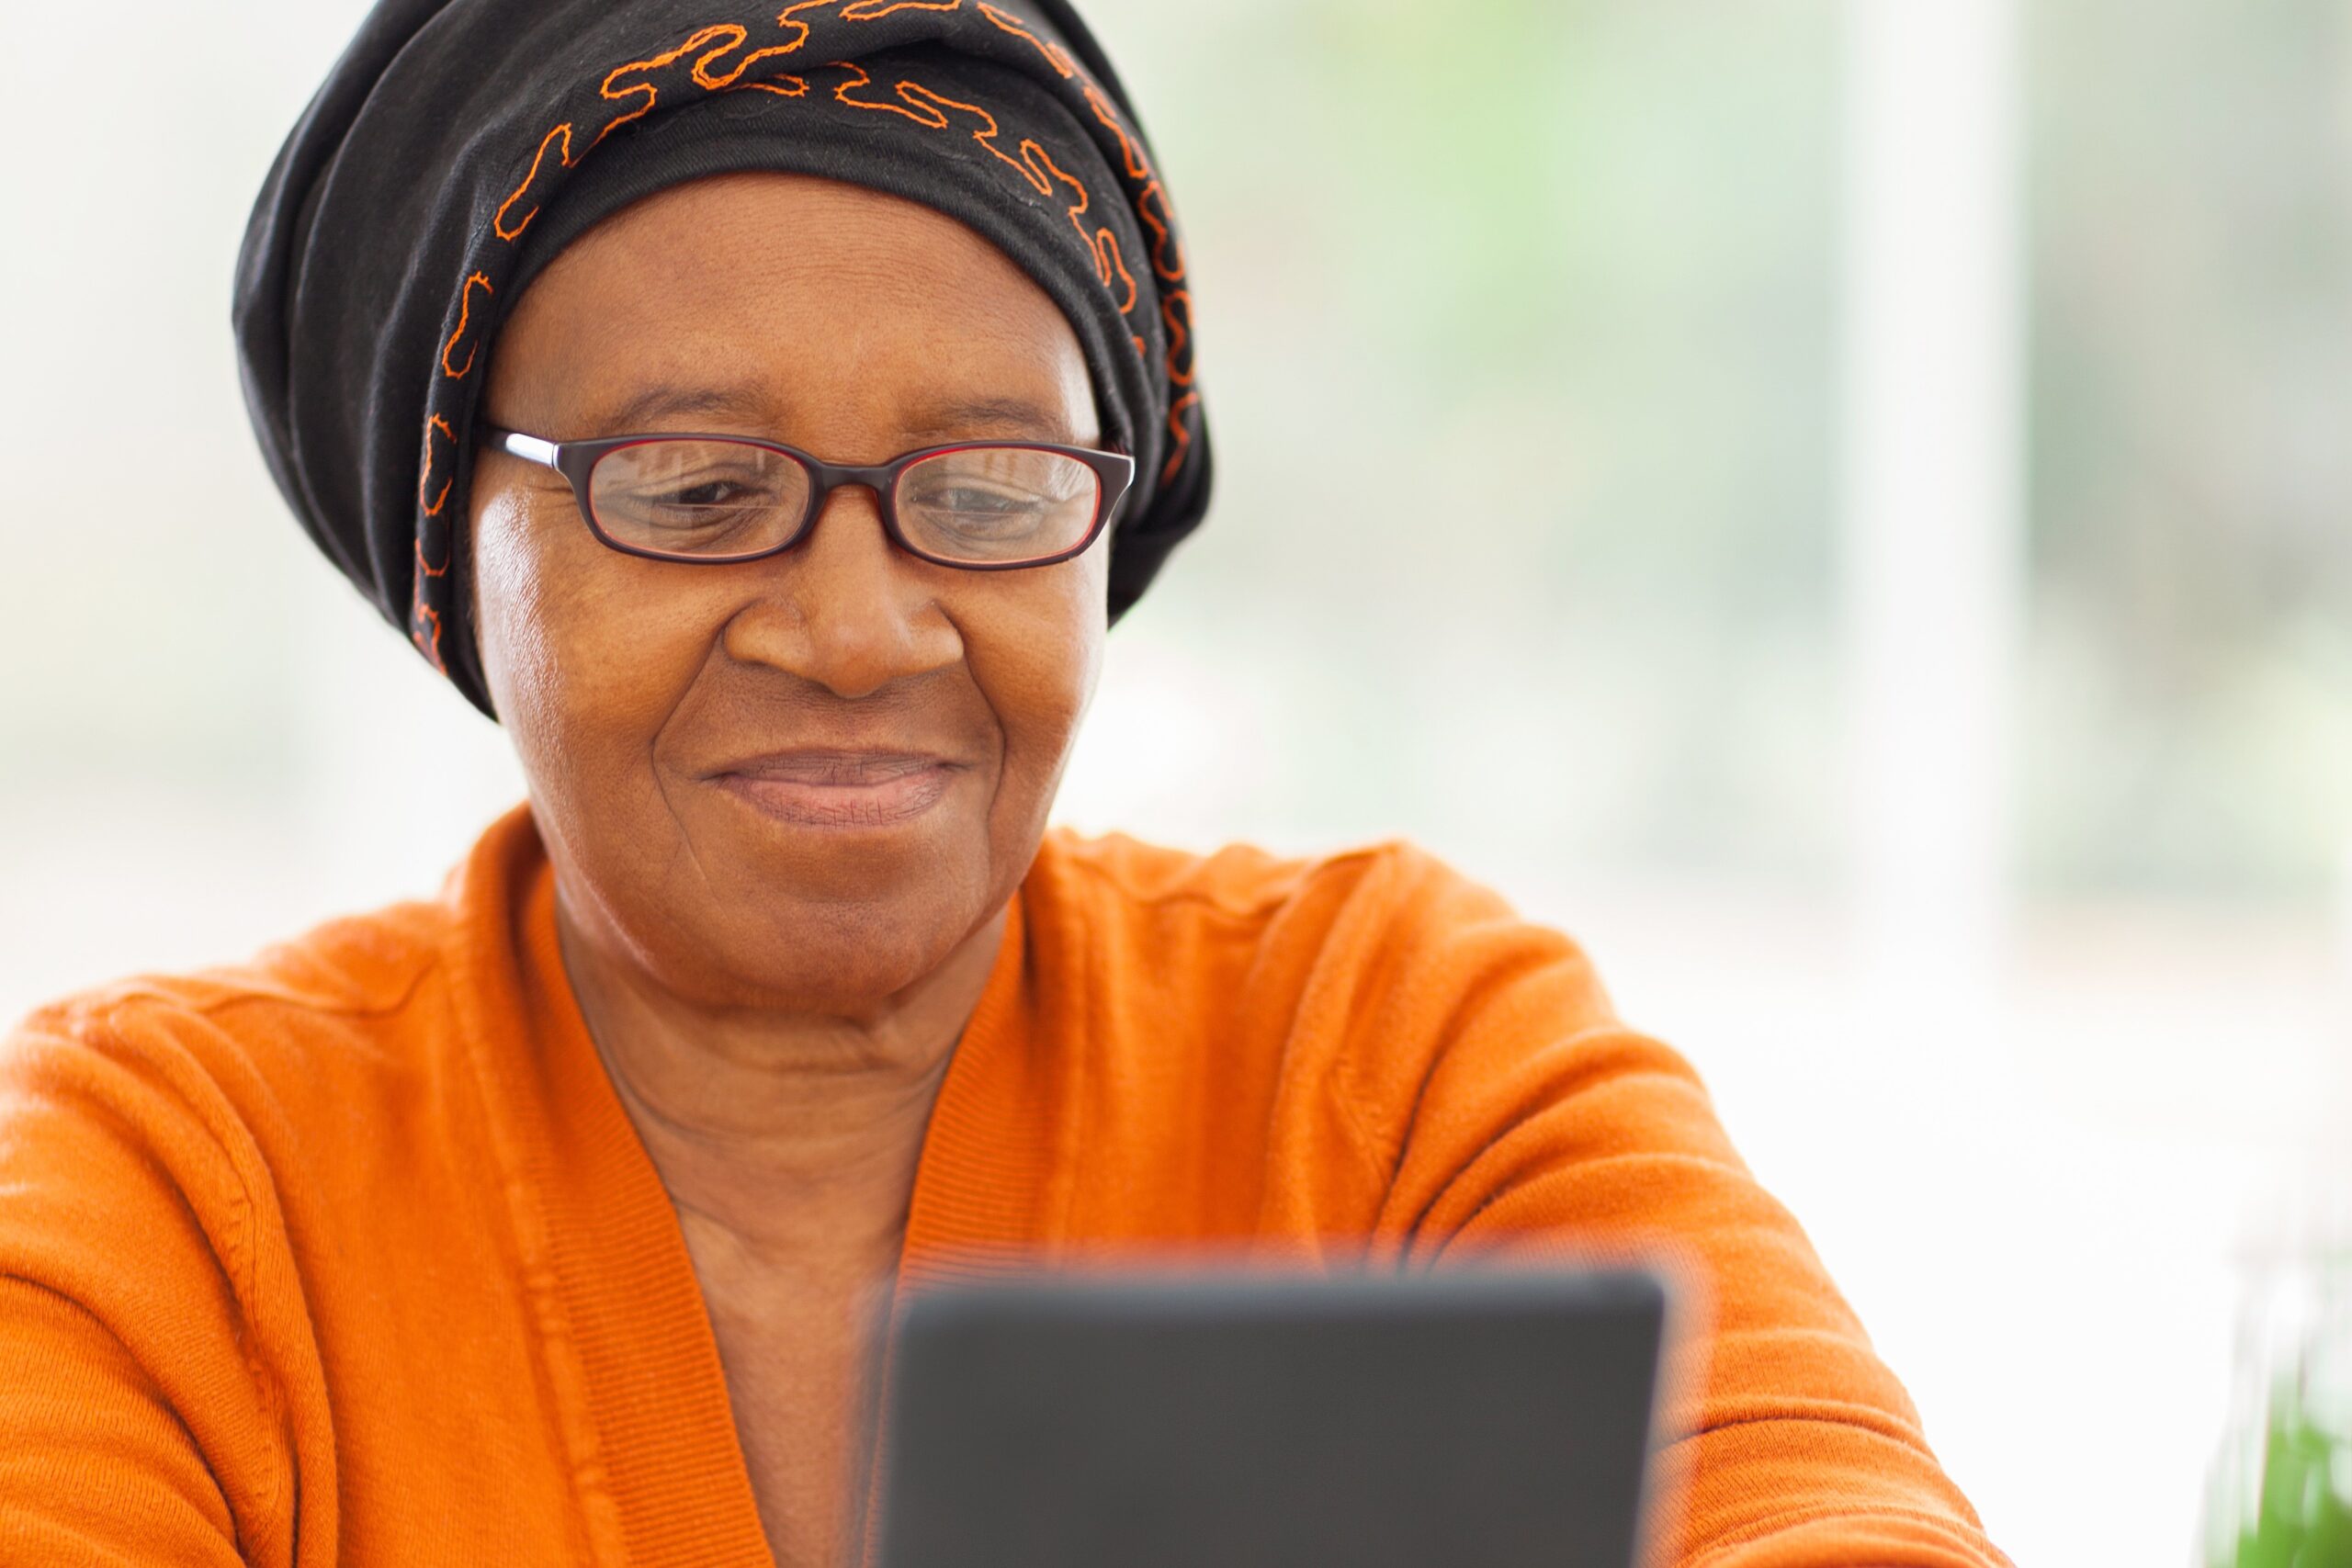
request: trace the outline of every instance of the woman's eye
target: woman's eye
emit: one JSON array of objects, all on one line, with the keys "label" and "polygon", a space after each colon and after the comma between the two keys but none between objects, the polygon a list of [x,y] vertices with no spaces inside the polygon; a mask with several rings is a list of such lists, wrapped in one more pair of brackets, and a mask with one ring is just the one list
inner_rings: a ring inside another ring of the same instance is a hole
[{"label": "woman's eye", "polygon": [[759,504],[767,498],[767,489],[751,477],[725,474],[709,474],[673,479],[662,484],[649,486],[639,492],[639,503],[684,509],[697,509]]},{"label": "woman's eye", "polygon": [[928,491],[915,499],[914,504],[928,513],[962,523],[989,524],[1032,519],[1046,510],[1051,502],[1032,494],[971,486],[957,486]]},{"label": "woman's eye", "polygon": [[673,527],[703,527],[767,507],[775,500],[769,490],[755,481],[731,476],[713,475],[650,485],[616,499],[619,505],[649,522]]},{"label": "woman's eye", "polygon": [[948,492],[943,501],[947,509],[962,513],[999,514],[1035,509],[1037,503],[1035,498],[976,490],[959,490]]},{"label": "woman's eye", "polygon": [[779,489],[779,476],[739,462],[645,465],[646,472],[610,475],[593,498],[596,519],[606,531],[629,543],[670,552],[720,554],[763,546],[788,523],[794,497]]},{"label": "woman's eye", "polygon": [[689,508],[717,507],[744,499],[745,488],[730,480],[710,479],[676,490],[662,498],[664,503],[673,506]]}]

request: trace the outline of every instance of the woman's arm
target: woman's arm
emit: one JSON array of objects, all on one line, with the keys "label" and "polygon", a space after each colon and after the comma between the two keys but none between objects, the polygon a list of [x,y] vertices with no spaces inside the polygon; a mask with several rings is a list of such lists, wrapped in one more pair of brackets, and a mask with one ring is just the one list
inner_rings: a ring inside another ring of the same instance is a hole
[{"label": "woman's arm", "polygon": [[0,1561],[145,1568],[166,1563],[209,1568],[297,1562],[286,1423],[273,1415],[262,1341],[245,1307],[255,1292],[251,1241],[256,1218],[222,1134],[190,1101],[192,1063],[116,1015],[41,1018],[0,1046]]},{"label": "woman's arm", "polygon": [[184,1421],[157,1381],[90,1310],[39,1282],[0,1278],[0,1562],[143,1568],[165,1563],[218,1568],[244,1564],[227,1501]]},{"label": "woman's arm", "polygon": [[1392,1174],[1381,1230],[1409,1266],[1497,1254],[1580,1258],[1596,1247],[1658,1246],[1684,1258],[1699,1276],[1703,1354],[1689,1359],[1679,1440],[1668,1461],[1683,1483],[1671,1562],[1700,1568],[1984,1568],[2005,1562],[1927,1446],[1913,1405],[1831,1282],[1794,1218],[1757,1184],[1731,1146],[1694,1072],[1675,1052],[1621,1025],[1582,953],[1562,935],[1520,921],[1500,899],[1415,852],[1396,864],[1398,914],[1374,1009],[1429,1045],[1357,1058],[1358,1121]]}]

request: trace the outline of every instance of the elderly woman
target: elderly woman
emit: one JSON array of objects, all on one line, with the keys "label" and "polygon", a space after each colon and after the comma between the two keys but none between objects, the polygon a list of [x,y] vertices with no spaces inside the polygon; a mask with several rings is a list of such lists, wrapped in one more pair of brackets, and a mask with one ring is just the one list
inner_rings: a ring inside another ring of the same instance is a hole
[{"label": "elderly woman", "polygon": [[287,498],[318,544],[516,744],[530,800],[490,829],[437,900],[329,924],[238,969],[128,983],[36,1014],[0,1062],[0,1558],[122,1564],[825,1564],[855,1549],[863,1303],[873,1289],[1140,1244],[1213,1244],[1277,1258],[1419,1270],[1495,1247],[1566,1254],[1597,1237],[1668,1240],[1711,1272],[1711,1367],[1680,1444],[1676,1560],[1719,1568],[1980,1568],[1999,1561],[1793,1223],[1743,1170],[1684,1063],[1618,1022],[1577,949],[1407,847],[1290,863],[1238,847],[1205,859],[1046,827],[1114,623],[1206,509],[1211,455],[1194,375],[1185,255],[1155,160],[1102,51],[1062,0],[804,0],[775,11],[668,0],[381,0],[285,147],[253,218],[235,312],[256,429]]}]

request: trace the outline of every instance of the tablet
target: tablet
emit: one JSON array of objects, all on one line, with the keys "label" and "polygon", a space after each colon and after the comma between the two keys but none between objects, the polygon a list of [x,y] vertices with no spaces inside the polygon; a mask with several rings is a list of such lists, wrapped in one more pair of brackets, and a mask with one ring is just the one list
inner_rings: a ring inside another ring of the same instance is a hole
[{"label": "tablet", "polygon": [[895,1333],[886,1399],[875,1564],[891,1568],[1632,1568],[1642,1544],[1645,1484],[1668,1309],[1667,1283],[1650,1272],[1463,1272],[1421,1278],[1319,1280],[1281,1275],[1080,1277],[945,1289],[915,1295],[903,1307]]}]

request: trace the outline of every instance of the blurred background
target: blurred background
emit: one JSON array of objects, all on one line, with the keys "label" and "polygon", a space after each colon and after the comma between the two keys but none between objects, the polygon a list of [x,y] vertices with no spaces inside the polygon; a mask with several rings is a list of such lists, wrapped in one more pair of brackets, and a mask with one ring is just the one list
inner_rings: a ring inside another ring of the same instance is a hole
[{"label": "blurred background", "polygon": [[[1123,0],[1089,3],[1148,114],[1189,224],[1223,479],[1215,518],[1113,641],[1113,666],[1062,803],[1068,821],[1192,845],[1246,838],[1300,852],[1400,833],[1423,841],[1588,943],[1627,1014],[1695,1059],[1749,1160],[1802,1218],[1925,1415],[1931,1441],[2019,1562],[2185,1563],[2229,1385],[2234,1247],[2279,1190],[2321,1180],[2352,1125],[2352,6],[2344,0]],[[299,536],[251,447],[226,329],[229,275],[248,204],[280,139],[365,7],[356,0],[119,1],[100,70],[21,73],[0,103],[6,354],[0,456],[19,482],[0,525],[0,1013],[128,970],[230,959],[330,914],[424,891],[520,786],[500,735],[435,679]]]}]

